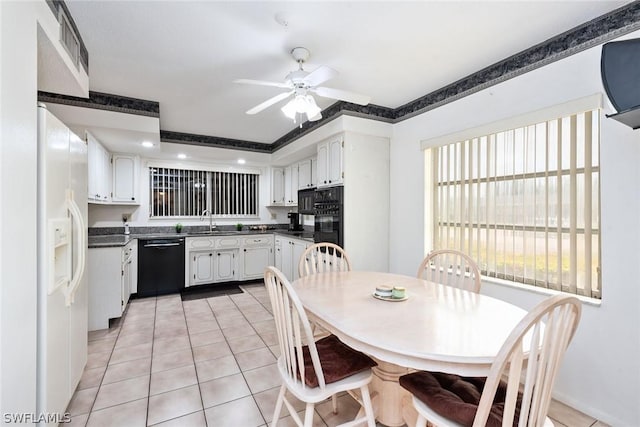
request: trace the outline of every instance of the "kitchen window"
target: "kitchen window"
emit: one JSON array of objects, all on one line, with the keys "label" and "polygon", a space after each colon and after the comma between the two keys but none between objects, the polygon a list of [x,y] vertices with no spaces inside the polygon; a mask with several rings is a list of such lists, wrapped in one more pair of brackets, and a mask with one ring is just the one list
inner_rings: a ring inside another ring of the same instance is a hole
[{"label": "kitchen window", "polygon": [[258,192],[259,173],[192,170],[150,166],[149,171],[150,199],[150,217],[155,218],[182,217],[200,217],[204,211],[211,212],[214,217],[223,218],[234,217],[232,218],[256,217],[258,213],[259,191]]},{"label": "kitchen window", "polygon": [[483,275],[601,299],[600,266],[600,231],[599,108],[574,113],[558,115],[551,119],[466,137],[431,149],[433,193],[431,199],[434,220],[433,239],[434,249],[453,248],[461,250],[477,261]]}]

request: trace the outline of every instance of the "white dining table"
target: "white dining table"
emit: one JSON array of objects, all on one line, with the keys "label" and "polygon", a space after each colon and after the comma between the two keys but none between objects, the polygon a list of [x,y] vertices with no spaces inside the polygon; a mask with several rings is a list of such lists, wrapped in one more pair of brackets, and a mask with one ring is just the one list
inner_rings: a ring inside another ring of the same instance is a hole
[{"label": "white dining table", "polygon": [[[487,296],[466,291],[408,276],[378,272],[352,271],[316,274],[295,280],[293,286],[310,318],[351,347],[372,356],[379,365],[375,368],[371,388],[378,421],[388,426],[401,426],[414,417],[408,393],[398,385],[398,377],[414,370],[425,370],[452,373],[464,376],[486,376],[498,351],[515,326],[525,316],[526,311],[512,304]],[[403,301],[388,301],[374,298],[373,294],[377,286],[404,286],[407,298]]]}]

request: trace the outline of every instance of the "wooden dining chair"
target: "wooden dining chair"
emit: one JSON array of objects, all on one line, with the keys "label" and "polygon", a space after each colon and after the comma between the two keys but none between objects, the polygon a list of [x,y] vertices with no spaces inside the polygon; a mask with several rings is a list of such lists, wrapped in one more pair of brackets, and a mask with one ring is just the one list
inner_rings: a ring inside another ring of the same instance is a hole
[{"label": "wooden dining chair", "polygon": [[299,277],[304,277],[313,274],[337,271],[351,271],[351,264],[348,255],[339,245],[327,242],[322,242],[313,244],[306,249],[301,256],[298,265]]},{"label": "wooden dining chair", "polygon": [[[273,416],[272,427],[276,426],[284,403],[293,419],[299,427],[312,427],[315,404],[344,391],[360,390],[360,396],[350,393],[364,409],[364,416],[345,424],[350,426],[365,422],[369,427],[375,427],[375,420],[368,387],[372,377],[371,367],[376,366],[376,362],[364,354],[350,348],[332,334],[315,342],[306,313],[296,293],[284,275],[276,267],[266,267],[264,275],[264,279],[271,303],[275,320],[280,352],[277,365],[282,381]],[[296,410],[285,396],[287,390],[298,399],[306,403],[304,423],[299,418]]]},{"label": "wooden dining chair", "polygon": [[474,260],[460,251],[449,249],[431,251],[424,259],[420,265],[417,273],[417,277],[430,281],[474,292],[479,294],[481,283],[481,277],[479,269]]},{"label": "wooden dining chair", "polygon": [[553,426],[547,415],[554,381],[564,354],[576,330],[581,314],[581,303],[575,296],[558,295],[542,301],[522,319],[505,341],[494,361],[486,378],[470,378],[435,372],[416,372],[400,377],[399,384],[411,393],[413,404],[418,413],[417,427],[424,427],[428,421],[438,426],[451,426],[494,427],[513,426],[526,427]]}]

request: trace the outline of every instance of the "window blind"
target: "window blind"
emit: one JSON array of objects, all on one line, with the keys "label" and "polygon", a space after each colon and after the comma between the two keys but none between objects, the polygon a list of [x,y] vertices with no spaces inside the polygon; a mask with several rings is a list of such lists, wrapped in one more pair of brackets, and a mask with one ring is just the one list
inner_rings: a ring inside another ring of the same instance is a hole
[{"label": "window blind", "polygon": [[249,217],[258,215],[259,194],[258,189],[259,175],[255,173],[223,172],[180,169],[164,167],[149,167],[150,179],[150,217],[200,217],[205,210],[209,210],[215,217]]},{"label": "window blind", "polygon": [[595,109],[533,124],[463,139],[432,149],[434,192],[433,200],[434,224],[434,248],[454,248],[464,251],[477,261],[483,275],[597,298],[601,297],[600,273],[599,200],[599,110]]}]

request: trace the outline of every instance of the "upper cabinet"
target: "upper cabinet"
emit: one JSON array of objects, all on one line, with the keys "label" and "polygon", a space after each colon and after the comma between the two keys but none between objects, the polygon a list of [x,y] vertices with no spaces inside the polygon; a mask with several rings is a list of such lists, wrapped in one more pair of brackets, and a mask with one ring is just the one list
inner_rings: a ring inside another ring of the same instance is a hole
[{"label": "upper cabinet", "polygon": [[112,158],[113,170],[113,183],[112,202],[138,204],[137,190],[138,186],[138,160],[137,156],[121,154],[114,154]]},{"label": "upper cabinet", "polygon": [[318,144],[317,171],[317,187],[325,187],[343,184],[344,175],[343,168],[343,142],[344,140],[342,136],[334,137]]},{"label": "upper cabinet", "polygon": [[88,199],[89,203],[112,204],[140,204],[137,194],[138,188],[138,170],[139,160],[137,156],[126,154],[116,154],[112,156],[100,142],[87,131],[86,136],[88,147]]},{"label": "upper cabinet", "polygon": [[106,203],[110,202],[111,160],[109,153],[96,138],[88,132],[86,132],[86,138],[88,145],[88,201],[94,203]]},{"label": "upper cabinet", "polygon": [[269,205],[274,206],[284,206],[285,198],[285,185],[284,168],[277,167],[273,167],[271,170],[271,197]]},{"label": "upper cabinet", "polygon": [[284,176],[285,200],[285,206],[297,206],[298,199],[297,195],[298,189],[298,164],[294,164],[285,168]]},{"label": "upper cabinet", "polygon": [[298,190],[316,186],[311,182],[312,178],[311,160],[307,160],[299,163],[295,163],[286,167],[273,167],[271,170],[271,195],[270,206],[297,206],[298,200]]},{"label": "upper cabinet", "polygon": [[316,181],[315,179],[316,175],[317,163],[316,158],[313,158],[302,161],[298,163],[298,189],[300,190],[312,188],[316,186]]}]

